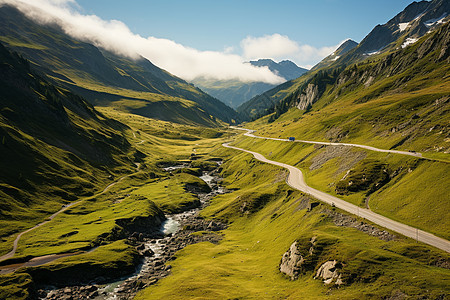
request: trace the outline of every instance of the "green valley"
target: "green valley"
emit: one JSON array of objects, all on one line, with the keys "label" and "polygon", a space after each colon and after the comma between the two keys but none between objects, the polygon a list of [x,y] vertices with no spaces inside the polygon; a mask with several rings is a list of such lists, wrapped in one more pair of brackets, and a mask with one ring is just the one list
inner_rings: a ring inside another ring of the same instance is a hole
[{"label": "green valley", "polygon": [[[386,23],[375,27],[360,43],[347,39],[333,50],[298,44],[283,35],[247,36],[241,43],[242,56],[233,48],[220,51],[201,51],[167,39],[150,36],[147,40],[116,19],[107,22],[76,1],[48,1],[0,0],[0,299],[387,299],[447,299],[450,295],[450,47],[450,10],[448,0],[415,1]],[[308,71],[285,60],[278,64],[269,58],[250,63],[290,80],[267,91],[257,67],[234,79],[219,80],[233,73],[230,67],[249,61],[254,53],[270,53],[270,44],[283,55],[314,52],[324,58]],[[193,74],[191,83],[157,66],[169,57]],[[202,83],[205,91],[231,99],[234,109],[193,85]],[[177,4],[192,20],[202,12]],[[173,18],[160,25],[163,30],[183,15],[173,12]],[[158,9],[155,5],[145,18],[158,20]],[[105,44],[110,38],[120,50]],[[81,34],[76,24],[93,36]],[[134,25],[147,20],[133,17]],[[245,83],[249,75],[259,79]],[[226,75],[215,79],[214,72]],[[111,12],[117,3],[111,0]],[[216,65],[214,59],[224,59]]]}]

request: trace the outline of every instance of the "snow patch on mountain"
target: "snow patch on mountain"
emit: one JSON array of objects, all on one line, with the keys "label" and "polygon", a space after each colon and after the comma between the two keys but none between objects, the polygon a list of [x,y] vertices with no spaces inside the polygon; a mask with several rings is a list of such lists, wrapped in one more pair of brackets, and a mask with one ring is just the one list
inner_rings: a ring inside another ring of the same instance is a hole
[{"label": "snow patch on mountain", "polygon": [[401,33],[402,32],[408,27],[409,23],[409,22],[407,23],[399,23],[399,27]]},{"label": "snow patch on mountain", "polygon": [[418,39],[414,38],[407,38],[405,42],[403,43],[401,47],[404,48],[415,43]]},{"label": "snow patch on mountain", "polygon": [[370,56],[372,55],[375,55],[380,53],[380,51],[371,51],[373,52],[368,52],[364,54]]},{"label": "snow patch on mountain", "polygon": [[439,18],[433,19],[428,20],[424,22],[424,25],[428,27],[428,28],[438,24],[444,23],[444,18],[448,15],[447,13],[443,13]]}]

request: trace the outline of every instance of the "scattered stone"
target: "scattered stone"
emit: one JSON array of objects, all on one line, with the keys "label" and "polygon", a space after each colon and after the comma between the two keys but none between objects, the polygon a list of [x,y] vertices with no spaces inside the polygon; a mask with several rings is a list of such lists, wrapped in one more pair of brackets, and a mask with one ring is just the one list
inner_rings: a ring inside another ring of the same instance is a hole
[{"label": "scattered stone", "polygon": [[145,257],[150,257],[154,255],[154,252],[150,249],[146,249],[140,254]]},{"label": "scattered stone", "polygon": [[397,236],[386,231],[358,220],[349,215],[347,215],[331,210],[325,209],[324,212],[332,218],[335,225],[340,226],[348,227],[352,227],[357,229],[372,236],[378,237],[380,239],[385,241],[389,241],[393,240],[397,238]]},{"label": "scattered stone", "polygon": [[297,240],[292,244],[287,252],[283,256],[280,263],[280,272],[284,273],[292,278],[290,280],[294,280],[298,279],[299,275],[314,268],[313,262],[317,256],[318,252],[316,248],[316,237],[312,237],[309,242],[310,245],[308,251],[306,251],[307,247],[302,253],[299,248],[299,244]]},{"label": "scattered stone", "polygon": [[[112,295],[104,290],[104,285],[73,286],[60,289],[50,290],[41,289],[38,295],[40,299],[92,299],[101,295],[103,298],[126,299],[132,299],[138,291],[146,287],[154,284],[160,279],[169,275],[172,268],[167,262],[176,259],[175,252],[191,244],[207,241],[214,243],[218,243],[223,237],[216,232],[227,228],[227,224],[222,223],[214,220],[205,220],[197,214],[199,210],[207,206],[209,202],[215,195],[227,192],[217,185],[218,179],[213,179],[210,187],[214,190],[208,194],[203,191],[197,191],[199,199],[199,205],[194,208],[190,208],[186,207],[187,211],[169,217],[176,219],[180,224],[181,229],[174,234],[166,234],[147,225],[142,231],[142,227],[133,229],[128,231],[128,240],[129,244],[135,246],[142,257],[142,264],[139,268],[139,273],[130,277],[114,290]],[[105,278],[97,278],[95,282],[106,282]],[[213,171],[208,174],[217,177],[218,173]],[[196,232],[201,232],[201,234],[192,234]]]}]

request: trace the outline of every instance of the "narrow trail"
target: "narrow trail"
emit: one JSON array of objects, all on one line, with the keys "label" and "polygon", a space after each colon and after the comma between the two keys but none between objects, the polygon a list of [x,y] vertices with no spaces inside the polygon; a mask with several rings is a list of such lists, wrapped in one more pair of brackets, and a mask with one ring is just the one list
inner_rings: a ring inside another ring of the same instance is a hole
[{"label": "narrow trail", "polygon": [[[64,206],[58,211],[49,217],[44,221],[18,234],[16,238],[13,243],[13,249],[8,253],[0,257],[0,262],[7,259],[12,258],[15,254],[17,250],[19,241],[22,236],[27,233],[46,224],[52,220],[58,215],[75,205],[76,205],[85,200],[86,199],[82,199]],[[136,172],[122,177],[107,186],[100,192],[93,196],[94,197],[104,194],[114,186],[123,180],[139,172],[141,167],[141,163],[136,163],[137,170]]]},{"label": "narrow trail", "polygon": [[299,169],[293,166],[267,159],[262,154],[229,145],[229,143],[226,143],[222,146],[229,148],[249,153],[253,155],[258,160],[285,168],[289,170],[289,175],[286,181],[288,185],[293,188],[308,194],[321,201],[334,206],[368,220],[374,223],[413,239],[427,244],[443,250],[450,253],[450,242],[447,240],[436,236],[432,234],[393,220],[373,212],[374,211],[357,206],[338,198],[308,186],[305,181],[302,173]]}]

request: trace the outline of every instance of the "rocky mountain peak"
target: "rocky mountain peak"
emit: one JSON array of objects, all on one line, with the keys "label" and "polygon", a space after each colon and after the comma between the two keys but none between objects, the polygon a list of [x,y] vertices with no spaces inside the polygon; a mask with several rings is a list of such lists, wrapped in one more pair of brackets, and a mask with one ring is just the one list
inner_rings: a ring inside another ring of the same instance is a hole
[{"label": "rocky mountain peak", "polygon": [[427,1],[413,2],[402,11],[386,23],[382,25],[377,25],[360,44],[357,50],[358,55],[371,55],[397,47],[397,41],[401,42],[403,48],[415,42],[428,32],[433,30],[441,24],[446,22],[450,19],[449,15],[450,11],[450,2],[445,0],[434,0],[432,1]]}]

